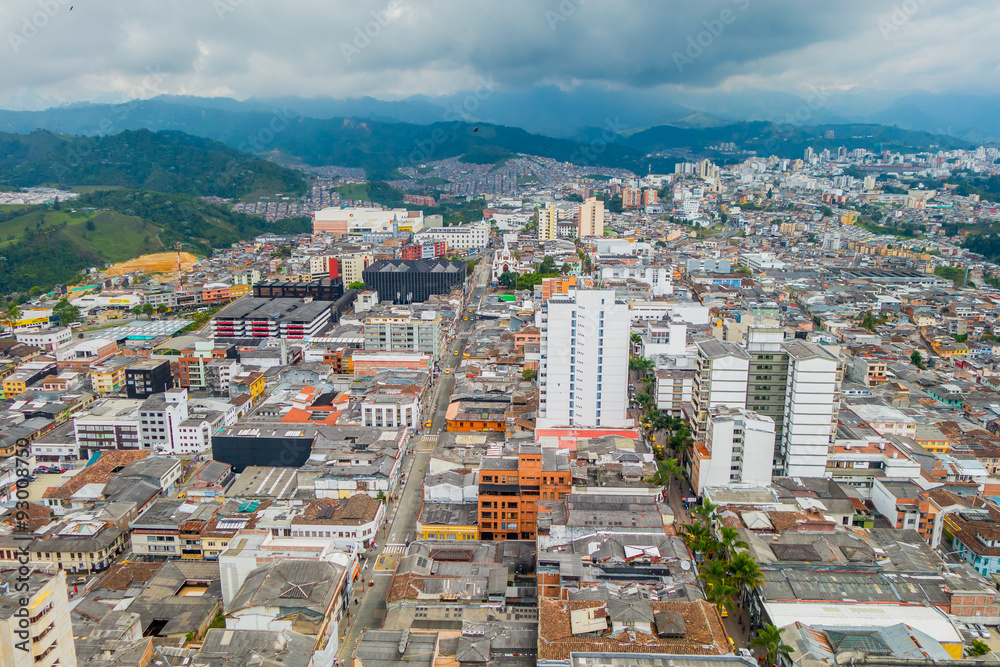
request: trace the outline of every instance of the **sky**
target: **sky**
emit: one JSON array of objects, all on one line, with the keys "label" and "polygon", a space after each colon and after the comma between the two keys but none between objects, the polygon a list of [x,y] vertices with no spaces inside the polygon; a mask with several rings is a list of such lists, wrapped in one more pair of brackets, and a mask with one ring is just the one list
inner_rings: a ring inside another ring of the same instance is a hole
[{"label": "sky", "polygon": [[446,95],[488,84],[510,90],[552,85],[565,89],[592,84],[615,90],[723,92],[756,89],[804,95],[811,89],[994,94],[1000,91],[1000,57],[994,48],[1000,5],[994,0],[840,0],[831,3],[790,0],[369,0],[4,0],[0,7],[3,42],[0,46],[0,109],[36,109],[77,101],[119,102],[165,94],[244,98],[282,96],[397,99],[415,95]]}]

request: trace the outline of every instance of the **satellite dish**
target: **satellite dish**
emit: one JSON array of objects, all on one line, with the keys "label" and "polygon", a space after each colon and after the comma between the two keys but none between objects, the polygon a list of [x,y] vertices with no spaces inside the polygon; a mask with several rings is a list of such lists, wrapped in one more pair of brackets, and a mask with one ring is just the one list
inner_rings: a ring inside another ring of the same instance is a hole
[{"label": "satellite dish", "polygon": [[683,571],[689,571],[691,568],[691,564],[690,562],[686,560],[682,560],[681,563],[681,567]]}]

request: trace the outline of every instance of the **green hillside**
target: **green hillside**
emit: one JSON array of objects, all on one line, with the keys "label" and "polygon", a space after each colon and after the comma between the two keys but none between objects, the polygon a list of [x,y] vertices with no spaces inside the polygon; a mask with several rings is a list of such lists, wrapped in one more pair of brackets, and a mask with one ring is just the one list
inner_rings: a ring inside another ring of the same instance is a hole
[{"label": "green hillside", "polygon": [[114,186],[172,193],[235,198],[261,193],[268,195],[278,192],[298,194],[305,191],[306,184],[297,172],[210,140],[178,132],[154,132],[139,130],[101,137],[66,136],[39,130],[28,135],[0,134],[0,185],[26,187],[45,185],[70,186]]},{"label": "green hillside", "polygon": [[184,249],[202,255],[211,255],[214,248],[227,247],[233,243],[265,232],[284,233],[306,233],[311,227],[309,218],[292,218],[269,224],[260,218],[236,213],[189,195],[169,194],[121,189],[91,193],[73,201],[76,212],[69,210],[54,210],[46,206],[0,213],[0,295],[26,291],[35,286],[47,289],[57,283],[70,283],[78,278],[82,269],[127,260],[142,254],[173,248],[176,242],[185,243]]}]

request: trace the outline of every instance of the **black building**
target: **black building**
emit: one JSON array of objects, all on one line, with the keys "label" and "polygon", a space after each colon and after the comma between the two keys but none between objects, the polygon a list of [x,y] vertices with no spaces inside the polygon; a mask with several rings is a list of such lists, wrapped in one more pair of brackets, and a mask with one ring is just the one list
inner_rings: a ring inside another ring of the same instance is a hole
[{"label": "black building", "polygon": [[128,398],[137,399],[148,399],[152,394],[161,393],[173,388],[173,380],[169,361],[148,359],[139,362],[127,368],[125,372],[126,392]]},{"label": "black building", "polygon": [[316,300],[325,301],[337,301],[344,293],[344,288],[342,280],[325,278],[321,279],[303,282],[289,281],[269,281],[256,283],[253,288],[253,296],[264,298],[305,298],[310,297]]},{"label": "black building", "polygon": [[249,423],[229,427],[212,437],[212,456],[214,460],[230,464],[235,473],[241,473],[246,467],[253,466],[298,468],[305,465],[312,451],[313,444],[318,432],[317,427],[303,424],[285,424]]},{"label": "black building", "polygon": [[431,295],[446,294],[463,285],[466,278],[467,262],[459,260],[422,260],[381,260],[374,263],[364,270],[362,274],[366,289],[377,291],[380,300],[391,300],[397,304],[420,302],[426,301]]}]

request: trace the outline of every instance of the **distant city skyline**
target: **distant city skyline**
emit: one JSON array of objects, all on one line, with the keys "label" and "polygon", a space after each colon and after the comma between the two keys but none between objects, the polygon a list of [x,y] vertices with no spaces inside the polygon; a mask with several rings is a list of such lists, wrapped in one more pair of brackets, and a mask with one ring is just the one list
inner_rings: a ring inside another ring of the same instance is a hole
[{"label": "distant city skyline", "polygon": [[672,100],[685,93],[708,94],[761,90],[799,96],[862,91],[870,102],[874,91],[991,94],[1000,92],[997,58],[991,46],[1000,6],[980,0],[905,0],[893,3],[858,0],[805,4],[791,0],[714,0],[698,3],[640,1],[625,3],[517,0],[486,4],[458,0],[266,3],[259,0],[180,0],[171,3],[133,2],[109,6],[65,0],[11,0],[0,7],[5,67],[0,72],[0,109],[37,109],[78,101],[119,102],[168,94],[246,98],[283,96],[398,99],[419,95],[432,97],[478,91],[476,103],[486,105],[492,92],[554,86],[565,91],[590,86],[627,92],[644,91]]}]

